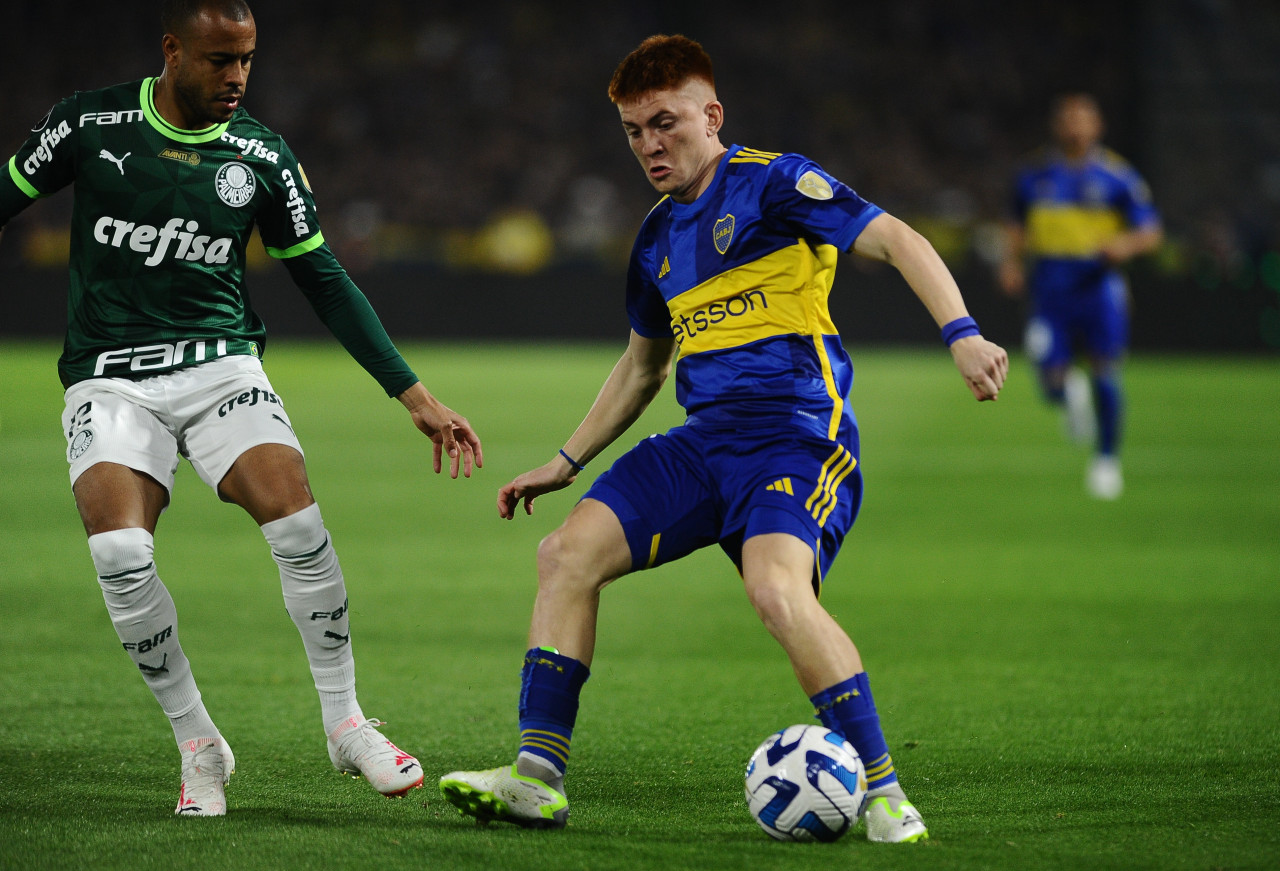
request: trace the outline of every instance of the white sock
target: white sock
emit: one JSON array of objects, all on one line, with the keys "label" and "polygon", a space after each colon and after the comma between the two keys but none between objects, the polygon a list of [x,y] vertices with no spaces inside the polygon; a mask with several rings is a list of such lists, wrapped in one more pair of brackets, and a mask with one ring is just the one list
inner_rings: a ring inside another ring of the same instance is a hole
[{"label": "white sock", "polygon": [[142,528],[126,528],[89,536],[88,543],[108,611],[119,638],[170,721],[178,744],[199,738],[217,737],[219,733],[204,707],[188,661],[179,643],[176,608],[169,593],[157,574],[153,559],[154,543],[152,535]]},{"label": "white sock", "polygon": [[517,773],[523,776],[537,778],[556,791],[564,792],[564,772],[555,766],[548,760],[535,754],[527,752],[519,752],[516,765]]},{"label": "white sock", "polygon": [[868,790],[868,797],[873,798],[884,796],[896,798],[900,800],[906,800],[906,795],[899,782],[896,780],[887,785],[873,789]]},{"label": "white sock", "polygon": [[317,505],[313,505],[286,517],[262,525],[261,529],[280,571],[282,590],[287,610],[299,630],[320,699],[324,729],[327,735],[349,717],[363,718],[355,693],[354,659],[351,650],[346,590],[341,569]]}]

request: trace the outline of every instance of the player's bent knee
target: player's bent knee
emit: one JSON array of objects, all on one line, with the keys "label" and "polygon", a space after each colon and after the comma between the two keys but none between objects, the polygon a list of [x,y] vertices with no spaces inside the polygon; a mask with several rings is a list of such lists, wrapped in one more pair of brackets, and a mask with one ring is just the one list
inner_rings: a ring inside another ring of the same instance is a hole
[{"label": "player's bent knee", "polygon": [[789,601],[779,588],[769,585],[756,585],[748,589],[748,598],[757,614],[766,624],[781,622],[786,622],[792,610]]},{"label": "player's bent knee", "polygon": [[580,560],[576,560],[572,549],[566,540],[567,537],[562,526],[543,538],[538,545],[537,554],[537,561],[540,577],[556,577],[561,575],[571,568],[575,568]]},{"label": "player's bent knee", "polygon": [[145,529],[130,527],[91,535],[88,540],[89,549],[99,578],[100,585],[107,594],[127,594],[153,572],[154,539]]},{"label": "player's bent knee", "polygon": [[325,547],[329,539],[318,505],[313,502],[299,511],[290,512],[261,526],[261,530],[277,559],[297,560],[316,555]]},{"label": "player's bent knee", "polygon": [[820,607],[810,591],[800,591],[789,585],[773,583],[765,581],[747,585],[748,598],[757,614],[766,627],[775,635],[788,629],[801,621],[806,610],[815,607]]},{"label": "player's bent knee", "polygon": [[552,587],[601,588],[611,580],[614,575],[601,572],[603,563],[582,537],[574,534],[563,526],[547,536],[540,542],[537,552],[539,587],[545,590]]}]

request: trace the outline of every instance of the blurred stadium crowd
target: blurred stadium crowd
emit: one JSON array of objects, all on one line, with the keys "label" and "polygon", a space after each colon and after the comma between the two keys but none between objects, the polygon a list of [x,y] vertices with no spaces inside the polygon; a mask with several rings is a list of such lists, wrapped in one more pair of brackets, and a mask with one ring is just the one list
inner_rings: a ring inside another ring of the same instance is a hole
[{"label": "blurred stadium crowd", "polygon": [[[991,0],[793,0],[788,4],[679,2],[619,3],[537,0],[464,4],[315,0],[304,5],[258,0],[259,51],[245,105],[286,137],[306,167],[322,211],[326,236],[353,273],[389,262],[525,276],[573,262],[615,271],[625,262],[634,230],[656,198],[635,166],[604,90],[615,65],[641,38],[656,32],[682,32],[702,41],[714,59],[727,118],[725,140],[767,150],[805,152],[868,198],[919,227],[959,273],[982,277],[995,257],[1012,175],[1019,162],[1045,140],[1049,99],[1065,90],[1088,90],[1098,97],[1108,117],[1108,143],[1131,160],[1150,181],[1170,235],[1163,252],[1137,268],[1173,285],[1249,311],[1263,345],[1280,348],[1280,5],[1270,0],[1084,0],[1061,4],[1008,3]],[[53,1],[10,9],[0,39],[2,74],[0,147],[9,154],[52,102],[67,93],[160,73],[159,29],[151,2],[133,8]],[[0,245],[0,270],[19,256],[27,267],[65,263],[65,224],[71,198],[61,197],[22,216],[20,256]]]}]

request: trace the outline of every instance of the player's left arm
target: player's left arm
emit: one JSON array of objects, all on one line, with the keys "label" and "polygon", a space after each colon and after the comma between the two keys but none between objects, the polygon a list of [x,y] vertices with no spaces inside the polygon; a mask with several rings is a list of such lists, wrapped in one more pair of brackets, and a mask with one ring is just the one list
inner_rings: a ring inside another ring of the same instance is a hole
[{"label": "player's left arm", "polygon": [[1150,188],[1142,177],[1131,167],[1126,166],[1117,175],[1113,202],[1116,209],[1123,215],[1128,227],[1101,247],[1100,255],[1110,266],[1119,266],[1137,257],[1153,252],[1162,244],[1164,236],[1159,214],[1155,207]]},{"label": "player's left arm", "polygon": [[1119,266],[1135,258],[1155,251],[1163,241],[1163,230],[1159,222],[1130,229],[1122,232],[1102,246],[1100,254],[1109,265]]},{"label": "player's left arm", "polygon": [[409,367],[390,338],[369,301],[337,261],[326,244],[302,255],[284,258],[283,262],[321,320],[357,362],[380,383],[389,396],[395,396],[409,412],[415,426],[433,441],[433,471],[441,473],[444,454],[450,457],[450,477],[470,477],[473,467],[483,467],[483,455],[480,439],[468,421],[435,398]]},{"label": "player's left arm", "polygon": [[470,477],[473,467],[483,466],[481,442],[468,421],[437,400],[418,379],[391,340],[373,308],[324,241],[311,188],[305,173],[292,152],[281,139],[278,148],[280,156],[279,171],[266,172],[267,192],[256,221],[268,254],[282,261],[318,316],[353,358],[376,379],[389,396],[395,397],[406,407],[415,426],[433,441],[433,471],[441,473],[443,454],[450,456],[450,475]]},{"label": "player's left arm", "polygon": [[[931,314],[939,328],[968,315],[960,290],[945,264],[928,241],[904,222],[886,213],[874,217],[855,239],[851,250],[859,255],[894,266]],[[950,345],[954,361],[975,398],[981,401],[997,399],[1008,372],[1007,351],[977,334],[958,339]]]}]

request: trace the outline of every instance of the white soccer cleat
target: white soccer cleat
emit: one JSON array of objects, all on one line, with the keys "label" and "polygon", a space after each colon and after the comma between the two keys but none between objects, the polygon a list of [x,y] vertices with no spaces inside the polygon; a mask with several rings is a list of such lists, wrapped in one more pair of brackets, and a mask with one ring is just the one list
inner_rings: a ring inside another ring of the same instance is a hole
[{"label": "white soccer cleat", "polygon": [[1120,461],[1115,456],[1105,455],[1098,455],[1091,462],[1086,479],[1086,488],[1090,495],[1100,500],[1116,500],[1122,495],[1124,484]]},{"label": "white soccer cleat", "polygon": [[463,814],[474,817],[482,824],[496,819],[528,828],[562,828],[566,825],[569,811],[566,796],[540,780],[518,774],[514,764],[482,771],[457,771],[446,775],[438,782],[443,796]]},{"label": "white soccer cleat", "polygon": [[174,814],[188,816],[224,816],[226,812],[225,786],[234,770],[235,762],[231,749],[222,737],[204,738],[184,742],[180,745],[182,781],[180,798]]},{"label": "white soccer cleat", "polygon": [[379,720],[350,717],[328,735],[328,749],[331,762],[338,771],[357,777],[362,776],[380,793],[389,797],[402,796],[412,789],[420,787],[423,781],[423,770],[417,759],[397,747],[375,728],[386,724]]},{"label": "white soccer cleat", "polygon": [[884,794],[868,798],[862,814],[866,825],[866,836],[869,841],[883,843],[912,843],[928,839],[928,831],[919,812],[899,791],[898,795]]}]

